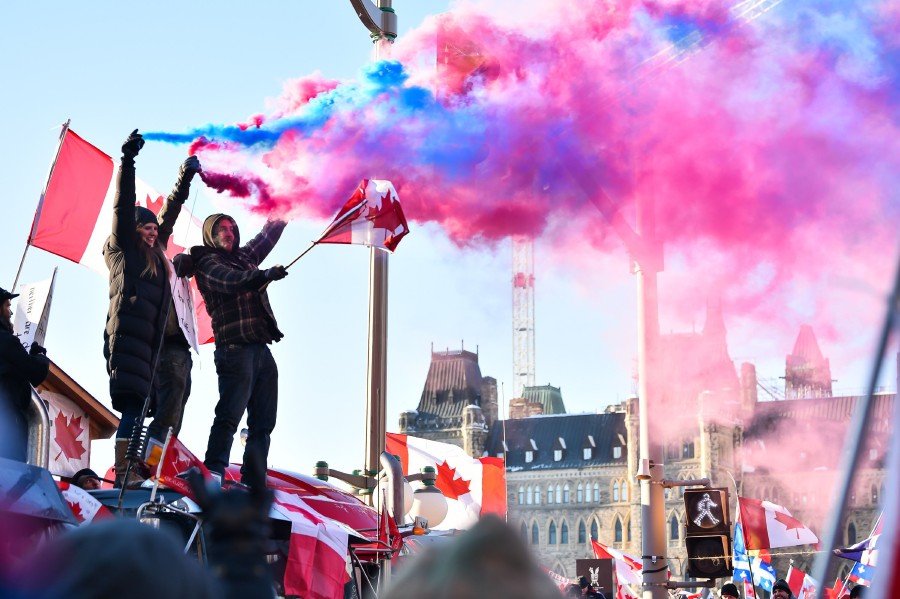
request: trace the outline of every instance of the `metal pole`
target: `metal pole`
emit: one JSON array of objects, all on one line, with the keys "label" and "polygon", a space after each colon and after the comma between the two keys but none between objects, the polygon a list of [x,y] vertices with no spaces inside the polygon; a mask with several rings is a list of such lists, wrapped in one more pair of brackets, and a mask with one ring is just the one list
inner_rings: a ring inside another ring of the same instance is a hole
[{"label": "metal pole", "polygon": [[[388,252],[372,247],[370,253],[369,314],[368,332],[367,397],[366,456],[365,466],[367,474],[377,472],[380,468],[381,455],[385,449],[386,419],[387,314],[388,310]],[[375,60],[389,58],[393,37],[383,33],[373,34],[375,46]],[[390,0],[379,0],[378,8],[384,12],[389,12],[396,23]],[[367,496],[369,504],[374,506],[375,494]]]},{"label": "metal pole", "polygon": [[658,428],[651,430],[651,413],[658,417],[658,348],[659,332],[657,274],[661,268],[660,251],[655,238],[654,202],[652,196],[638,196],[636,231],[643,241],[644,252],[636,257],[638,316],[639,423],[640,437],[640,459],[649,461],[650,480],[643,480],[641,486],[641,534],[643,599],[663,599],[667,597],[668,565],[666,555],[664,489],[662,485],[664,456]]}]

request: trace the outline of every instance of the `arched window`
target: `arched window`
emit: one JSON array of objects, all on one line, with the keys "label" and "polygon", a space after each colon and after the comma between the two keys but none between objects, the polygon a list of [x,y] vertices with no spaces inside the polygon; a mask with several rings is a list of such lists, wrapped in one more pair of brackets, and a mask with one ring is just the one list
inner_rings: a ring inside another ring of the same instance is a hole
[{"label": "arched window", "polygon": [[[583,486],[580,482],[577,487],[576,498],[577,503],[583,503],[584,501],[584,497]],[[874,491],[875,487],[873,487]]]},{"label": "arched window", "polygon": [[541,501],[541,491],[539,486],[536,486],[534,492],[534,501],[535,505],[540,505]]},{"label": "arched window", "polygon": [[857,533],[855,525],[852,523],[850,523],[847,528],[847,544],[852,545],[856,544],[857,540]]},{"label": "arched window", "polygon": [[679,525],[678,518],[673,515],[670,520],[670,540],[675,541],[679,539]]},{"label": "arched window", "polygon": [[586,535],[586,529],[585,525],[583,521],[580,521],[578,529],[578,543],[583,544],[587,542]]},{"label": "arched window", "polygon": [[626,538],[626,542],[631,542],[632,540],[631,529],[630,521],[630,517],[626,518],[625,526]]},{"label": "arched window", "polygon": [[593,501],[594,503],[598,503],[600,502],[600,498],[599,483],[595,483],[593,489]]},{"label": "arched window", "polygon": [[553,504],[554,502],[554,494],[553,485],[551,484],[552,485],[548,485],[547,496],[547,503],[549,504]]},{"label": "arched window", "polygon": [[566,483],[563,490],[563,503],[569,503],[570,501],[570,489],[568,483]]},{"label": "arched window", "polygon": [[556,527],[555,523],[551,521],[549,529],[549,537],[548,544],[552,545],[556,545]]},{"label": "arched window", "polygon": [[560,537],[560,544],[568,544],[568,529],[567,525],[564,521],[561,526]]},{"label": "arched window", "polygon": [[533,488],[530,486],[527,487],[526,503],[530,506],[533,502]]},{"label": "arched window", "polygon": [[524,487],[520,486],[518,490],[518,504],[523,506],[524,502],[524,493],[525,495]]},{"label": "arched window", "polygon": [[623,529],[621,521],[617,515],[615,522],[614,529],[614,543],[623,543]]},{"label": "arched window", "polygon": [[531,542],[534,546],[539,544],[539,530],[536,523],[535,522],[532,526],[532,529]]},{"label": "arched window", "polygon": [[620,482],[616,481],[613,483],[612,498],[613,502],[618,502],[619,500],[619,483]]},{"label": "arched window", "polygon": [[598,540],[598,526],[596,520],[594,520],[591,524],[590,535],[592,540]]},{"label": "arched window", "polygon": [[556,486],[555,495],[555,502],[558,503],[562,503],[562,489],[561,485],[557,484]]},{"label": "arched window", "polygon": [[621,501],[628,501],[629,497],[629,485],[628,481],[623,481],[621,487]]},{"label": "arched window", "polygon": [[527,544],[528,540],[528,532],[526,524],[522,521],[520,529],[520,533],[523,543]]}]

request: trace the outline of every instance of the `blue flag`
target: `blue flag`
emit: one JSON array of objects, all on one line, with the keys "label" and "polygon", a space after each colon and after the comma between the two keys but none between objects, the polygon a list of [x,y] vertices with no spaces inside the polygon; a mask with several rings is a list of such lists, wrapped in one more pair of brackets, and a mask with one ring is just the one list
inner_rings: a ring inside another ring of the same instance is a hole
[{"label": "blue flag", "polygon": [[750,557],[746,550],[741,524],[739,520],[735,524],[733,539],[733,562],[734,568],[733,581],[750,582],[754,585],[770,592],[777,579],[775,569],[767,562],[756,556]]}]

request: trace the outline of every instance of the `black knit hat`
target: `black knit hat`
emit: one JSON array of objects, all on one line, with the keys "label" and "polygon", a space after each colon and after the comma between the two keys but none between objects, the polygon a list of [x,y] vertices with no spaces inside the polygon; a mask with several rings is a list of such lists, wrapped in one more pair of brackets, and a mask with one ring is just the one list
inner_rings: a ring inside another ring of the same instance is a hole
[{"label": "black knit hat", "polygon": [[156,215],[148,209],[140,206],[135,206],[135,219],[136,227],[140,227],[149,223],[158,224]]},{"label": "black knit hat", "polygon": [[783,579],[779,579],[773,586],[773,592],[776,590],[782,590],[791,594],[792,592],[787,582]]},{"label": "black knit hat", "polygon": [[734,584],[730,583],[725,583],[722,587],[719,594],[723,597],[733,597],[738,598],[739,596],[737,588]]}]

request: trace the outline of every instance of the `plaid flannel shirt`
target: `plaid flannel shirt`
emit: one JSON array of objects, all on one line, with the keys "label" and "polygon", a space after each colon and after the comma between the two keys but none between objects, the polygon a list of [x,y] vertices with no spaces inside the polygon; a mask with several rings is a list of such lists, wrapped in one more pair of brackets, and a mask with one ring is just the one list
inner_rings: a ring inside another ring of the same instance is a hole
[{"label": "plaid flannel shirt", "polygon": [[277,325],[266,291],[259,288],[267,282],[263,272],[257,267],[269,254],[279,239],[286,225],[286,221],[274,220],[267,222],[260,233],[245,245],[231,252],[215,248],[204,247],[197,257],[195,276],[198,287],[206,303],[206,308],[211,317],[216,345],[255,343],[269,343],[280,340],[283,336]]}]

